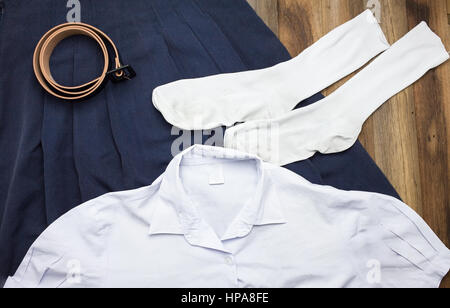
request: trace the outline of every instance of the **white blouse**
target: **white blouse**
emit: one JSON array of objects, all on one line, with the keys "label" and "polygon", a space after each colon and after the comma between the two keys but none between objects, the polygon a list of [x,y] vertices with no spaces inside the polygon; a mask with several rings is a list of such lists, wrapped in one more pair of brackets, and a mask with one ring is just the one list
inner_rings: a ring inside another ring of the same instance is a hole
[{"label": "white blouse", "polygon": [[340,191],[331,187],[314,185],[286,169],[262,162],[259,158],[224,148],[201,146],[194,146],[174,158],[165,172],[153,185],[136,190],[108,194],[88,202],[74,209],[51,225],[32,246],[14,277],[9,278],[5,287],[199,287],[207,288],[220,287],[240,288],[245,287],[269,288],[278,287],[438,287],[442,278],[450,269],[450,252],[419,216],[406,205],[391,197],[373,193]]}]

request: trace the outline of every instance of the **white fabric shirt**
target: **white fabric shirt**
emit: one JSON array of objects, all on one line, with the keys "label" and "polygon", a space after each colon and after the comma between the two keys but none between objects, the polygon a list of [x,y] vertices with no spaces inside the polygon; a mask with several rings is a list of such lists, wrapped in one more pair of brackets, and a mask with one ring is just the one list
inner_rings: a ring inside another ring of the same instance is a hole
[{"label": "white fabric shirt", "polygon": [[347,192],[324,186],[314,185],[286,169],[262,162],[259,158],[231,150],[216,147],[194,146],[174,158],[163,175],[153,185],[136,190],[107,194],[77,207],[52,224],[33,245],[14,277],[8,279],[5,287],[283,287],[437,287],[450,266],[450,252],[418,215],[402,202],[384,195],[361,192]]}]

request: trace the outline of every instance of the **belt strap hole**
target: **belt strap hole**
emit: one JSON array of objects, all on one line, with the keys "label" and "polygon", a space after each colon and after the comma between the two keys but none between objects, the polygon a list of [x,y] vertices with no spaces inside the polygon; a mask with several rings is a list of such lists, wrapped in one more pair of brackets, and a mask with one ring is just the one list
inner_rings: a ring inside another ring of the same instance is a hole
[{"label": "belt strap hole", "polygon": [[1,23],[4,13],[5,9],[5,5],[4,2],[0,1],[0,21]]}]

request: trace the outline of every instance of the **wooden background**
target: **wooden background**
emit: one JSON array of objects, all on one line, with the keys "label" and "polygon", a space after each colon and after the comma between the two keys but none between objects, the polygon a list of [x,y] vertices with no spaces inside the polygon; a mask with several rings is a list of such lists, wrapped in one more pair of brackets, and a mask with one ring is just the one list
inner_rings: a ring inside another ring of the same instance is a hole
[{"label": "wooden background", "polygon": [[[450,151],[450,61],[430,72],[418,82],[389,101],[368,120],[360,137],[361,141],[372,157],[384,172],[398,191],[405,202],[421,215],[448,247],[450,247],[450,163],[448,155]],[[247,0],[284,44],[293,57],[334,28],[354,17],[366,9],[368,0]],[[446,47],[450,51],[450,0],[379,0],[381,7],[381,25],[390,43],[394,43],[422,20],[427,21],[429,25],[443,40]],[[344,82],[343,81],[323,92],[328,95]],[[450,288],[450,274],[441,286]]]}]

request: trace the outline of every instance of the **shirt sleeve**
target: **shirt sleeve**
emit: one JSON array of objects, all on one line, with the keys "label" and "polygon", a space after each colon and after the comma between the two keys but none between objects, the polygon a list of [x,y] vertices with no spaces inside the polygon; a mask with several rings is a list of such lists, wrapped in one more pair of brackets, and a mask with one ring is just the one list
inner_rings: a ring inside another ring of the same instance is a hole
[{"label": "shirt sleeve", "polygon": [[346,219],[353,220],[351,224],[341,225],[347,232],[353,261],[357,267],[361,277],[370,286],[408,288],[437,288],[450,269],[450,251],[442,242],[421,217],[407,205],[397,199],[379,194],[361,193],[349,193],[356,198],[346,203],[346,207],[351,210]]},{"label": "shirt sleeve", "polygon": [[104,263],[106,238],[109,228],[108,218],[98,205],[99,201],[95,200],[78,207],[67,213],[51,225],[35,242],[29,250],[16,273],[13,277],[9,277],[4,288],[57,288],[64,287],[71,288],[100,287],[102,282]]}]

